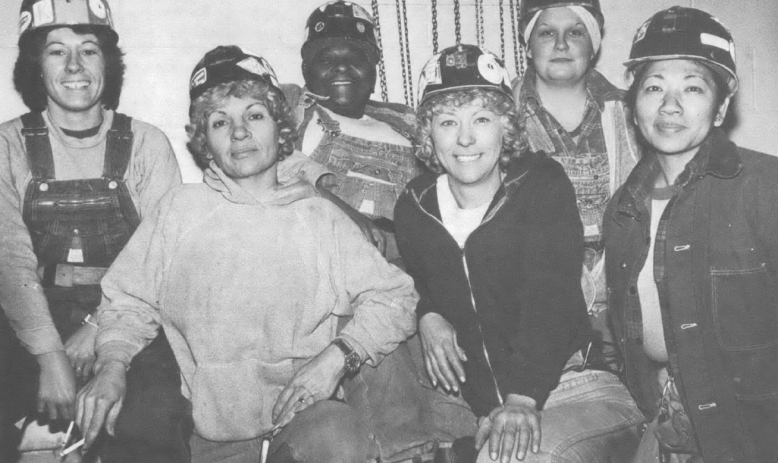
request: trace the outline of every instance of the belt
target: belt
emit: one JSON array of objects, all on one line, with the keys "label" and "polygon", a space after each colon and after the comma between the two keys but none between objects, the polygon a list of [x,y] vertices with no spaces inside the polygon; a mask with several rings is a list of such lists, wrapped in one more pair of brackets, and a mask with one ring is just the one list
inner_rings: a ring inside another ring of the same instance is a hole
[{"label": "belt", "polygon": [[49,264],[38,269],[42,279],[42,285],[47,288],[56,286],[63,287],[68,287],[99,284],[102,278],[109,269],[106,267],[92,267],[76,266],[68,264]]},{"label": "belt", "polygon": [[[585,370],[598,370],[612,373],[620,377],[623,372],[623,361],[617,346],[613,343],[601,340],[593,340],[580,350],[582,357],[582,362],[578,365],[569,365],[563,370],[563,374],[569,371],[581,372]],[[610,347],[610,352],[604,352],[604,347]]]}]

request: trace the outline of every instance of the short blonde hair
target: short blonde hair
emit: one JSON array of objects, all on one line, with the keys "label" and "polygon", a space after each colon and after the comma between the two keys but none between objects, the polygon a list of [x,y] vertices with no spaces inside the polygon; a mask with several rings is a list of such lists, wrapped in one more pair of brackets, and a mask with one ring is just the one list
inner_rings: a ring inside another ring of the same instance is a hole
[{"label": "short blonde hair", "polygon": [[526,144],[519,135],[521,130],[518,124],[517,111],[513,100],[506,95],[496,91],[482,88],[471,88],[442,93],[432,97],[419,107],[417,111],[417,126],[415,156],[427,165],[430,170],[436,173],[441,173],[445,171],[439,163],[431,137],[432,118],[442,113],[446,108],[454,107],[458,108],[480,99],[483,108],[500,116],[504,127],[502,150],[499,160],[500,169],[505,171],[511,160],[519,156]]},{"label": "short blonde hair", "polygon": [[187,147],[199,168],[204,169],[210,165],[207,149],[207,123],[208,115],[230,97],[241,98],[249,97],[258,100],[267,108],[270,115],[277,125],[280,140],[278,161],[283,160],[293,152],[296,133],[292,113],[282,92],[265,82],[251,79],[223,83],[209,89],[197,98],[191,102],[189,111],[190,123],[185,127],[189,140]]}]

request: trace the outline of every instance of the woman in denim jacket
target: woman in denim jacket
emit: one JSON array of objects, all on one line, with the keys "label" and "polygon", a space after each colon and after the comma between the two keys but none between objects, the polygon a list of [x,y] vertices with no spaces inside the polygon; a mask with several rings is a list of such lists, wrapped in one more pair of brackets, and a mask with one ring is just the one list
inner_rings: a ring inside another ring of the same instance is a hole
[{"label": "woman in denim jacket", "polygon": [[697,9],[674,7],[657,13],[638,30],[627,65],[628,95],[647,153],[608,206],[605,219],[606,258],[611,316],[625,356],[628,385],[639,404],[653,420],[644,435],[637,461],[710,462],[765,462],[778,460],[778,229],[778,159],[735,146],[721,129],[730,100],[738,88],[732,36],[717,19]]}]

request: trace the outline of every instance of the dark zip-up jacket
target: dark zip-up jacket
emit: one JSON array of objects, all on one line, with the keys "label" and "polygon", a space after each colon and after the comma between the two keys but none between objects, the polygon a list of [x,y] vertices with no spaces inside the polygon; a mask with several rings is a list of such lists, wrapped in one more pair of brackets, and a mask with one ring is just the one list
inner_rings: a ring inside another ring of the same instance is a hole
[{"label": "dark zip-up jacket", "polygon": [[532,397],[542,407],[550,392],[556,386],[567,359],[587,341],[591,333],[580,284],[583,234],[572,185],[561,166],[543,153],[525,153],[511,164],[481,224],[471,233],[462,250],[442,224],[437,199],[436,174],[425,174],[411,181],[396,205],[395,220],[397,241],[408,272],[413,276],[420,296],[417,311],[419,318],[431,312],[439,313],[456,328],[458,344],[465,350],[468,360],[464,363],[466,381],[462,386],[463,396],[478,416],[488,415],[509,393]]},{"label": "dark zip-up jacket", "polygon": [[[674,375],[686,412],[690,418],[705,463],[732,462],[749,463],[778,461],[778,159],[738,147],[716,128],[676,181],[677,192],[668,204],[660,220],[654,255],[654,275],[658,290],[670,371]],[[625,356],[627,383],[639,406],[651,417],[657,414],[657,402],[661,394],[655,377],[660,365],[653,363],[643,352],[641,308],[637,288],[637,279],[646,259],[650,242],[650,212],[646,204],[659,168],[655,153],[643,158],[609,205],[605,215],[606,263],[611,318]]]}]

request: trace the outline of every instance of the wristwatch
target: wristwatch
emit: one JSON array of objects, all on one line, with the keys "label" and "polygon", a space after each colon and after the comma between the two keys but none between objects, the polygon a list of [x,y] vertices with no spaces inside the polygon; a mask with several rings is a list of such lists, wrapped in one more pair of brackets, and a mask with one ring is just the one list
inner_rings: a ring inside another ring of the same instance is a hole
[{"label": "wristwatch", "polygon": [[359,371],[362,361],[359,355],[346,341],[341,338],[336,338],[331,342],[336,346],[345,354],[345,365],[344,367],[347,374],[353,374]]}]

